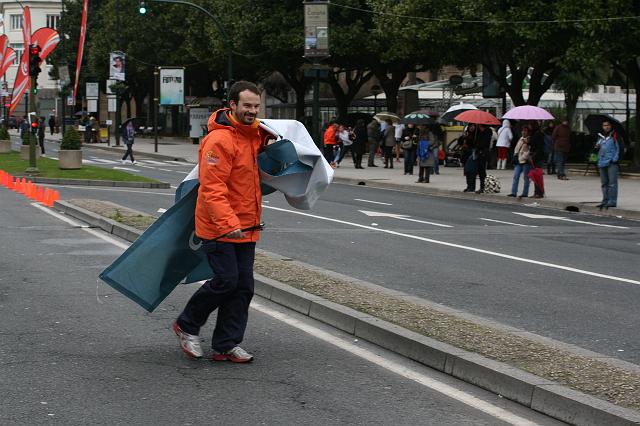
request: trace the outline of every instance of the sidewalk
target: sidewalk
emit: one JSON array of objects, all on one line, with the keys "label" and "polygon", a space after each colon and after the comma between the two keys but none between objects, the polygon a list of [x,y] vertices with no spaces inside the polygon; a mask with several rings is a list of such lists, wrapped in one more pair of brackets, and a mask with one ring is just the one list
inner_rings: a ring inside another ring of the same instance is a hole
[{"label": "sidewalk", "polygon": [[[640,179],[622,177],[619,182],[618,208],[601,211],[595,207],[601,200],[600,180],[597,175],[583,176],[586,165],[581,164],[568,169],[568,181],[558,180],[555,175],[545,176],[545,186],[546,196],[543,200],[530,198],[521,201],[505,196],[510,192],[513,170],[488,170],[487,173],[494,176],[500,181],[502,191],[498,194],[473,194],[463,193],[466,183],[460,167],[440,167],[440,175],[432,175],[430,184],[416,183],[418,168],[414,168],[414,175],[404,175],[403,160],[394,163],[394,169],[384,169],[380,158],[376,157],[377,168],[355,169],[350,158],[346,156],[340,167],[335,170],[334,181],[342,183],[359,184],[363,183],[371,187],[398,188],[422,193],[511,204],[524,204],[600,214],[610,216],[620,216],[640,219]],[[162,137],[158,139],[158,153],[154,151],[154,138],[136,138],[133,148],[135,154],[161,158],[177,159],[197,163],[198,145],[194,145],[189,138]],[[109,147],[106,143],[82,145],[84,149],[105,149],[124,153],[125,146],[115,147],[113,138]],[[61,134],[47,135],[47,140],[59,141]],[[533,184],[529,193],[533,195]],[[362,164],[367,163],[366,156]]]}]

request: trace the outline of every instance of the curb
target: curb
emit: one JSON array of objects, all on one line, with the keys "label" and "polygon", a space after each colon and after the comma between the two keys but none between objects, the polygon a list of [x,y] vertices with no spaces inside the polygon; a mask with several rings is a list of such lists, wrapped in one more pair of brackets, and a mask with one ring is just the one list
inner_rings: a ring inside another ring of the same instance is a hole
[{"label": "curb", "polygon": [[334,176],[333,182],[351,185],[363,185],[374,188],[378,188],[400,190],[404,190],[427,195],[439,196],[501,204],[520,205],[530,204],[534,202],[540,207],[563,210],[568,213],[580,212],[600,216],[617,217],[621,217],[629,219],[640,219],[640,211],[615,208],[611,208],[606,210],[599,210],[597,207],[580,203],[573,203],[562,201],[556,201],[543,198],[539,199],[528,198],[526,201],[518,201],[517,198],[510,198],[503,195],[493,194],[485,194],[465,193],[458,191],[444,189],[432,188],[387,182],[383,182],[369,179],[360,179]]},{"label": "curb", "polygon": [[92,180],[86,179],[51,178],[47,178],[24,175],[18,175],[17,178],[28,178],[35,183],[58,185],[68,185],[91,186],[116,187],[144,188],[151,189],[166,189],[170,188],[170,184],[165,182],[141,182],[119,181]]},{"label": "curb", "polygon": [[[366,314],[324,299],[263,276],[256,274],[255,294],[314,319],[454,377],[502,396],[541,413],[571,424],[582,425],[640,425],[640,412],[630,410],[582,393],[507,365],[435,340]],[[68,215],[87,222],[90,226],[97,227],[131,242],[140,236],[142,232],[63,201],[56,201],[53,207]]]}]

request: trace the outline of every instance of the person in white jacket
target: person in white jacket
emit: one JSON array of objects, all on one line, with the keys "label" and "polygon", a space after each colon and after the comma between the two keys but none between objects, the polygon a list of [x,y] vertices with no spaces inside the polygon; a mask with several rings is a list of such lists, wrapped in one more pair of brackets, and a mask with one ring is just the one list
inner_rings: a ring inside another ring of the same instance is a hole
[{"label": "person in white jacket", "polygon": [[502,170],[506,169],[507,157],[510,146],[513,139],[513,135],[510,123],[508,119],[505,119],[502,124],[502,125],[498,131],[498,138],[497,143],[498,157],[497,168]]}]

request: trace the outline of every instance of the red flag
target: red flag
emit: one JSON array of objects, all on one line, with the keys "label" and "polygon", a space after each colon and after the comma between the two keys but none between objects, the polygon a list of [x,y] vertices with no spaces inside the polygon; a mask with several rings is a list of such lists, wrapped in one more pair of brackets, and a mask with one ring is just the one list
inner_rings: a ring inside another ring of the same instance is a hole
[{"label": "red flag", "polygon": [[79,77],[83,54],[84,45],[86,33],[87,20],[88,6],[88,0],[84,0],[82,17],[81,24],[81,29],[79,42],[77,59],[75,80],[73,94],[74,104],[75,106],[75,98],[77,93],[77,89],[79,82]]},{"label": "red flag", "polygon": [[10,114],[14,111],[23,95],[30,86],[29,69],[29,49],[28,47],[31,43],[31,21],[29,8],[28,6],[24,8],[23,19],[23,35],[24,49],[19,67],[16,74],[16,77],[13,88],[12,99],[10,109]]},{"label": "red flag", "polygon": [[39,28],[33,35],[32,38],[32,43],[36,45],[40,46],[41,50],[40,54],[40,58],[44,61],[47,57],[56,47],[60,40],[58,33],[54,30],[50,28]]},{"label": "red flag", "polygon": [[4,54],[2,58],[3,58],[2,63],[0,63],[0,77],[4,76],[7,70],[13,63],[16,57],[16,52],[10,47],[6,49]]},{"label": "red flag", "polygon": [[[6,50],[8,46],[8,38],[6,35],[2,35],[1,37],[0,35],[0,58],[3,58]],[[2,62],[1,59],[0,62]]]}]

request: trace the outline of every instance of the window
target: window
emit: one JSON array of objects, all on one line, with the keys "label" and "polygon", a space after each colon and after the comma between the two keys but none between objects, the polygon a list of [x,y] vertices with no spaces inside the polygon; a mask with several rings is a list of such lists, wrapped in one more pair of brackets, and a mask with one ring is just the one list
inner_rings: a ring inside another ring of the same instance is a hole
[{"label": "window", "polygon": [[58,15],[46,15],[46,27],[54,29],[57,29],[59,25],[60,20],[60,16]]},{"label": "window", "polygon": [[16,54],[16,58],[14,60],[13,64],[16,65],[20,63],[21,59],[24,49],[23,43],[11,43],[10,46],[14,50]]},{"label": "window", "polygon": [[10,29],[13,30],[21,30],[22,28],[22,24],[23,16],[21,15],[10,15]]}]

